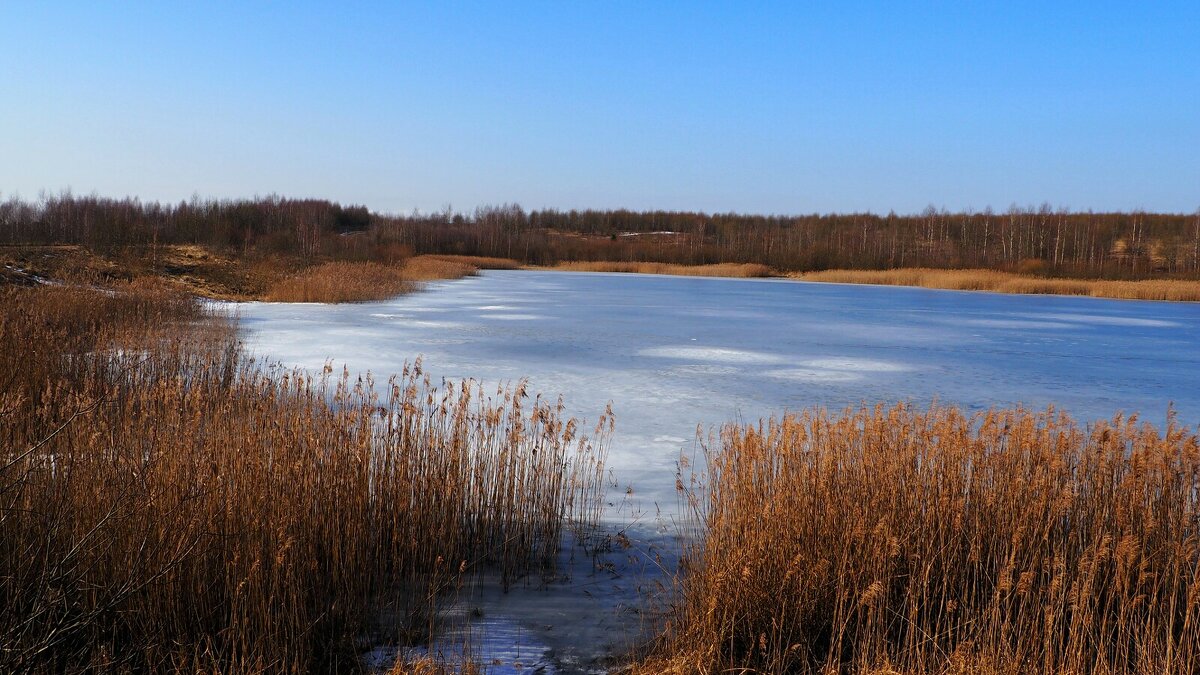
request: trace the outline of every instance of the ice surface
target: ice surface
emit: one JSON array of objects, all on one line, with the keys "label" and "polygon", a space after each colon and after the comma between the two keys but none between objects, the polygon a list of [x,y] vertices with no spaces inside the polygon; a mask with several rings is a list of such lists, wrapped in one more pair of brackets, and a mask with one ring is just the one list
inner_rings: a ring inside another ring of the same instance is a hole
[{"label": "ice surface", "polygon": [[[249,349],[284,364],[318,370],[327,362],[386,377],[420,355],[434,377],[481,379],[489,384],[529,377],[530,390],[564,398],[569,413],[593,422],[611,400],[617,420],[609,462],[618,485],[609,519],[616,524],[637,518],[641,541],[666,536],[679,510],[673,475],[679,452],[694,453],[698,427],[705,436],[721,424],[815,406],[831,408],[900,401],[958,403],[970,411],[1019,404],[1039,409],[1052,404],[1086,422],[1140,410],[1143,419],[1161,425],[1172,402],[1182,423],[1200,424],[1200,304],[1122,301],[1075,297],[1001,295],[880,286],[833,285],[784,281],[490,270],[474,278],[430,284],[427,291],[376,303],[333,305],[248,303],[238,306]],[[619,578],[573,575],[573,581],[477,599],[497,636],[484,644],[513,645],[517,637],[497,626],[519,626],[528,651],[540,649],[554,656],[532,661],[570,673],[593,669],[623,636],[609,634],[640,623],[623,613],[636,599],[636,587],[654,583],[626,569]]]},{"label": "ice surface", "polygon": [[636,353],[640,356],[656,357],[717,363],[745,363],[750,364],[775,363],[781,360],[779,356],[770,354],[739,349],[716,347],[670,346],[641,349]]},{"label": "ice surface", "polygon": [[799,368],[791,368],[767,371],[763,374],[769,377],[778,379],[820,383],[851,382],[864,379],[864,375],[858,373],[839,370]]}]

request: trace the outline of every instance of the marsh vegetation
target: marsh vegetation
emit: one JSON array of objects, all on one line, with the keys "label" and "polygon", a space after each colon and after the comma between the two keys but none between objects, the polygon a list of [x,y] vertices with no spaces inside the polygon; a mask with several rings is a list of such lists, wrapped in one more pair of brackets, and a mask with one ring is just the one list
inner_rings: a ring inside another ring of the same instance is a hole
[{"label": "marsh vegetation", "polygon": [[1123,299],[1200,302],[1200,281],[1177,279],[1114,280],[1094,279],[1070,279],[1011,273],[993,270],[956,270],[911,268],[888,270],[831,270],[791,275],[805,281],[913,286],[940,289],[982,291],[1019,294],[1074,295]]},{"label": "marsh vegetation", "polygon": [[469,382],[436,384],[416,364],[384,383],[327,370],[323,376],[268,368],[243,359],[232,326],[204,312],[194,299],[155,284],[139,282],[100,289],[61,286],[0,291],[0,433],[6,441],[0,472],[0,666],[5,672],[330,672],[359,669],[361,651],[378,642],[408,644],[428,639],[442,594],[479,569],[495,570],[504,584],[553,566],[564,528],[595,525],[609,417],[600,418],[594,435],[563,415],[560,403],[530,396],[521,385],[487,392]]},{"label": "marsh vegetation", "polygon": [[678,484],[698,531],[677,578],[679,601],[667,615],[659,645],[637,671],[647,673],[1193,673],[1200,665],[1200,455],[1196,432],[1173,421],[1161,432],[1131,416],[1084,428],[1056,411],[1001,410],[970,416],[947,406],[922,410],[903,405],[832,413],[816,410],[754,425],[729,425],[705,451],[703,464],[683,464]]}]

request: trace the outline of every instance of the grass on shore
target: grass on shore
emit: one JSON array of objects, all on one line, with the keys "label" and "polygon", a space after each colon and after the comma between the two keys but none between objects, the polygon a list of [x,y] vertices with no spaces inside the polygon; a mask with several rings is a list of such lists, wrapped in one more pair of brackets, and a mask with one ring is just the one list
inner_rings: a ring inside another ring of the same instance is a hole
[{"label": "grass on shore", "polygon": [[564,526],[596,522],[608,418],[589,440],[556,402],[528,398],[523,385],[488,393],[469,383],[436,387],[417,365],[385,383],[329,372],[315,379],[298,372],[266,371],[241,359],[233,327],[205,315],[197,301],[163,284],[142,279],[104,289],[64,286],[0,289],[0,508],[0,672],[187,672],[282,673],[355,671],[365,646],[427,638],[438,597],[475,569],[496,568],[506,584],[553,563]]},{"label": "grass on shore", "polygon": [[[0,246],[0,285],[30,285],[39,277],[78,283],[101,284],[147,277],[162,279],[184,291],[213,299],[306,302],[345,302],[379,300],[416,289],[419,281],[460,278],[481,269],[528,269],[518,261],[504,258],[451,255],[421,255],[388,262],[337,261],[312,265],[295,258],[245,257],[212,251],[196,245],[166,245],[151,249],[102,254],[77,246]],[[905,268],[889,270],[832,270],[785,274],[790,278],[806,281],[892,285],[1023,294],[1077,295],[1123,299],[1179,301],[1200,301],[1200,281],[1169,279],[1128,281],[1055,278],[982,269],[953,270],[920,268]],[[547,269],[561,270],[749,278],[784,276],[766,265],[728,263],[703,265],[633,262],[563,262]]]},{"label": "grass on shore", "polygon": [[479,269],[510,270],[522,269],[522,262],[513,259],[496,257],[461,255],[428,254],[423,254],[417,258],[464,264]]},{"label": "grass on shore", "polygon": [[1133,281],[1048,278],[981,269],[955,270],[916,268],[905,268],[890,270],[832,270],[793,274],[789,277],[807,281],[864,284],[896,285],[956,290],[988,291],[1001,293],[1075,295],[1123,299],[1182,301],[1200,301],[1200,282],[1184,280],[1143,280]]},{"label": "grass on shore", "polygon": [[[985,291],[1016,294],[1076,295],[1120,299],[1176,301],[1200,301],[1200,281],[1162,279],[1137,281],[1052,278],[981,269],[954,270],[917,268],[903,268],[890,270],[828,270],[816,272],[790,273],[786,277],[803,281],[906,286],[953,290]],[[766,265],[726,263],[707,265],[682,265],[662,263],[613,262],[562,262],[550,268],[555,270],[705,276],[736,278],[757,278],[782,276]]]},{"label": "grass on shore", "polygon": [[414,290],[418,284],[406,274],[403,267],[370,262],[330,262],[306,269],[272,284],[263,295],[262,300],[270,302],[336,303],[381,300]]},{"label": "grass on shore", "polygon": [[273,283],[261,297],[267,302],[304,302],[327,303],[358,302],[381,300],[417,290],[421,282],[460,278],[476,274],[478,267],[466,261],[428,256],[418,256],[393,265],[370,262],[331,262],[304,269],[293,275]]},{"label": "grass on shore", "polygon": [[702,265],[686,265],[650,262],[639,262],[573,261],[559,263],[549,269],[566,271],[628,273],[743,278],[758,278],[776,276],[775,272],[766,265],[747,263],[726,263]]},{"label": "grass on shore", "polygon": [[679,581],[680,594],[656,649],[635,673],[903,673],[907,674],[1194,673],[1200,669],[1200,455],[1196,434],[1172,422],[1164,434],[1129,417],[1084,430],[1063,415],[1012,410],[967,417],[953,408],[936,407],[926,412],[902,406],[851,411],[839,416],[819,411],[758,425],[725,427],[722,450],[707,452],[707,475],[684,467],[678,485],[694,509],[700,540],[687,552]]},{"label": "grass on shore", "polygon": [[379,300],[418,289],[422,281],[454,279],[475,274],[479,268],[513,269],[519,266],[513,261],[465,256],[426,256],[402,257],[392,262],[336,260],[310,264],[298,258],[283,256],[241,256],[228,252],[216,252],[197,245],[170,245],[141,249],[125,249],[104,253],[77,246],[0,246],[0,286],[32,286],[44,279],[79,285],[101,285],[126,283],[136,279],[155,280],[185,293],[221,300],[259,300],[289,302],[355,302]]}]

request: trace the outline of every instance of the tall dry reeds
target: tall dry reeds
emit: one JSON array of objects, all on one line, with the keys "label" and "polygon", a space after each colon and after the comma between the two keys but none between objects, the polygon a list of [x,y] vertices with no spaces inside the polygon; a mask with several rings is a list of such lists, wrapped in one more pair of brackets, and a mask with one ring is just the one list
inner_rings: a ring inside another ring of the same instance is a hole
[{"label": "tall dry reeds", "polygon": [[302,270],[271,285],[262,299],[273,302],[358,302],[384,299],[416,289],[416,284],[404,274],[402,267],[371,262],[329,262]]},{"label": "tall dry reeds", "polygon": [[595,522],[608,417],[602,418],[593,441],[562,415],[562,405],[527,396],[523,384],[489,394],[471,383],[439,386],[414,366],[380,386],[367,378],[264,370],[241,359],[232,331],[204,316],[195,302],[161,289],[133,285],[104,291],[68,287],[0,290],[0,562],[0,672],[338,672],[358,669],[360,651],[371,644],[421,638],[442,592],[473,570],[495,567],[506,584],[552,563],[565,525]]},{"label": "tall dry reeds", "polygon": [[751,263],[726,263],[695,265],[689,265],[654,262],[575,261],[558,263],[552,269],[566,271],[655,274],[693,276],[749,278],[758,278],[776,276],[775,271],[766,265]]},{"label": "tall dry reeds", "polygon": [[917,268],[903,268],[888,270],[830,270],[790,275],[803,281],[911,286],[955,290],[966,290],[1021,294],[1079,295],[1106,298],[1173,301],[1200,301],[1200,281],[1168,279],[1142,280],[1063,279],[1015,274],[995,270],[977,269],[960,270]]},{"label": "tall dry reeds", "polygon": [[467,255],[454,255],[428,254],[419,256],[415,259],[424,259],[464,264],[468,266],[480,269],[513,270],[522,268],[522,262],[509,258]]},{"label": "tall dry reeds", "polygon": [[307,268],[273,283],[262,297],[269,302],[314,302],[331,303],[382,300],[418,289],[423,281],[454,279],[475,274],[479,268],[467,261],[435,256],[418,256],[396,264],[384,264],[373,262],[330,262]]},{"label": "tall dry reeds", "polygon": [[639,668],[645,673],[1194,673],[1200,671],[1200,455],[1196,434],[1172,422],[1163,433],[1130,417],[1083,429],[1061,414],[1010,410],[968,417],[953,408],[935,407],[925,413],[904,405],[832,415],[819,411],[757,425],[725,427],[722,448],[707,453],[707,474],[685,469],[678,484],[696,510],[698,536],[679,575],[680,595],[655,651]]}]

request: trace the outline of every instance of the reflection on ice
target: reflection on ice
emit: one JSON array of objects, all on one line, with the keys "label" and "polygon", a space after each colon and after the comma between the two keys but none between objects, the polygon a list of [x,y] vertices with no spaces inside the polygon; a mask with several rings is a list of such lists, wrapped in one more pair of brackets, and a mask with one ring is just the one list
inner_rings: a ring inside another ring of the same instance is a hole
[{"label": "reflection on ice", "polygon": [[1027,316],[1086,324],[1118,326],[1157,327],[1175,327],[1181,324],[1171,321],[1123,316],[1110,316],[1091,314],[1063,313],[1053,314],[1032,314]]},{"label": "reflection on ice", "polygon": [[669,367],[665,372],[670,374],[712,376],[719,375],[731,375],[740,372],[739,367],[708,364],[688,364]]},{"label": "reflection on ice", "polygon": [[428,329],[458,329],[463,327],[463,324],[459,322],[441,321],[412,320],[400,322],[404,325],[412,327]]},{"label": "reflection on ice", "polygon": [[859,373],[836,370],[831,370],[800,368],[790,368],[766,371],[764,375],[773,378],[815,383],[829,383],[857,381],[863,379],[863,375]]},{"label": "reflection on ice", "polygon": [[774,363],[780,361],[780,357],[770,354],[740,349],[711,347],[673,346],[666,346],[641,349],[635,353],[641,356],[703,361],[718,363]]},{"label": "reflection on ice", "polygon": [[966,319],[961,321],[962,325],[1014,330],[1031,329],[1068,329],[1073,328],[1072,324],[1060,322],[1013,319]]},{"label": "reflection on ice", "polygon": [[827,370],[873,372],[903,372],[913,370],[910,366],[898,363],[885,361],[847,357],[835,357],[809,360],[800,362],[796,365]]},{"label": "reflection on ice", "polygon": [[482,318],[494,320],[521,321],[531,321],[545,319],[546,317],[534,314],[506,313],[500,313],[496,314],[484,314]]},{"label": "reflection on ice", "polygon": [[469,340],[462,338],[416,338],[409,341],[409,344],[426,346],[429,345],[459,345],[466,344]]}]

